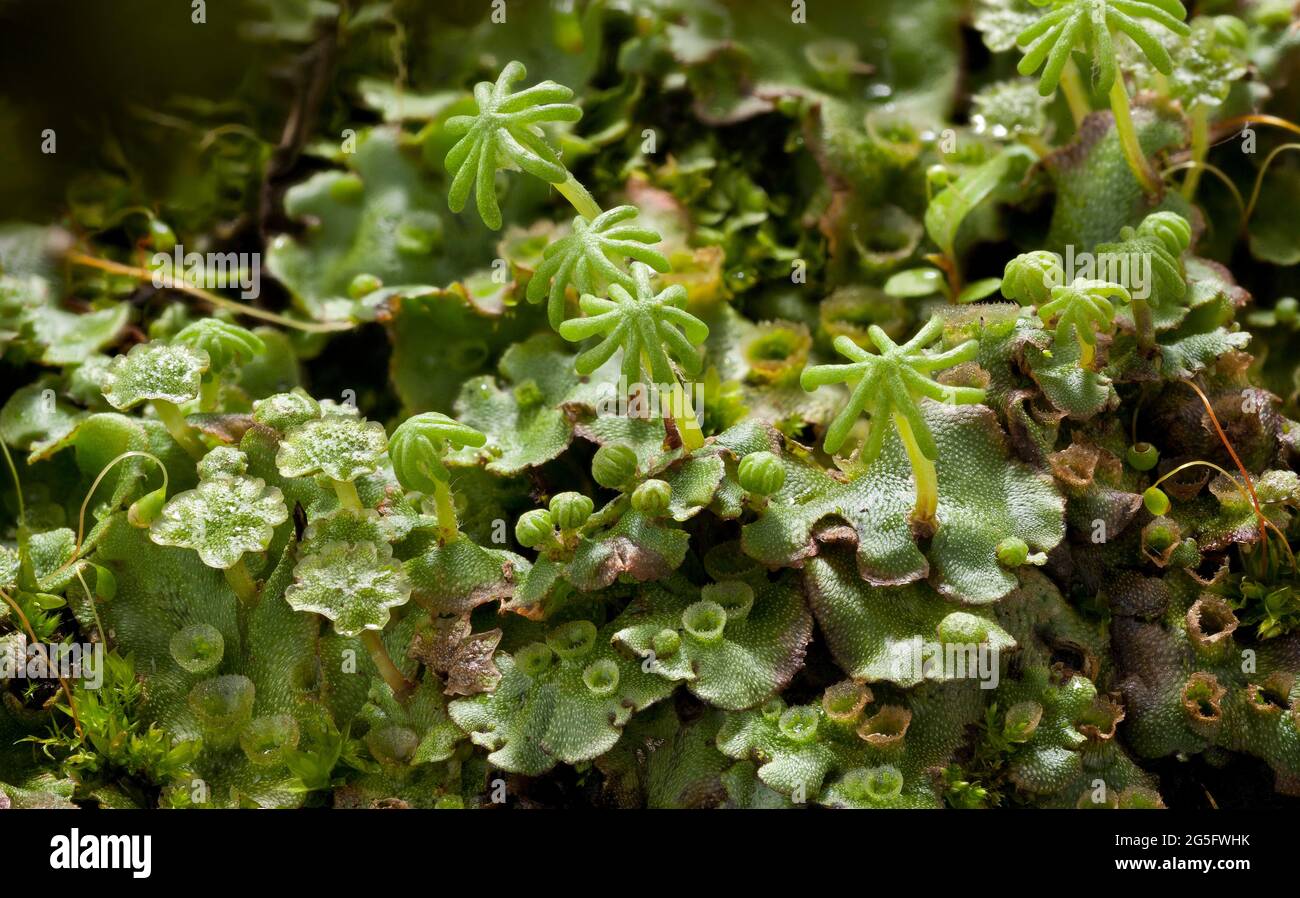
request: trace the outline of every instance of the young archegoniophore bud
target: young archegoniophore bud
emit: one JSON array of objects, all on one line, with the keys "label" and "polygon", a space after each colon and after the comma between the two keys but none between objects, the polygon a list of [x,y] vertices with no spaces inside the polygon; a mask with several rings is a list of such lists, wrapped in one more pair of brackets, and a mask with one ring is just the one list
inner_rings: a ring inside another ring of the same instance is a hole
[{"label": "young archegoniophore bud", "polygon": [[140,528],[147,528],[159,517],[167,500],[165,485],[146,494],[133,502],[128,508],[127,517],[128,521],[132,526]]},{"label": "young archegoniophore bud", "polygon": [[1222,44],[1238,49],[1247,49],[1250,37],[1249,28],[1242,19],[1232,15],[1217,15],[1210,19],[1213,29],[1215,40]]},{"label": "young archegoniophore bud", "polygon": [[666,512],[671,501],[672,491],[671,485],[665,481],[656,479],[650,479],[637,486],[632,495],[631,500],[634,510],[651,517],[658,517]]},{"label": "young archegoniophore bud", "polygon": [[170,254],[176,246],[177,240],[174,230],[164,221],[155,217],[151,217],[148,223],[148,228],[150,245],[159,252]]},{"label": "young archegoniophore bud", "polygon": [[203,318],[183,328],[174,338],[174,342],[206,353],[210,360],[210,370],[219,373],[235,365],[244,363],[266,351],[266,345],[256,334],[238,325],[215,318]]},{"label": "young archegoniophore bud", "polygon": [[741,488],[748,492],[765,498],[776,492],[785,484],[786,472],[778,457],[773,453],[766,451],[752,452],[742,458],[738,467],[738,477]]},{"label": "young archegoniophore bud", "polygon": [[1145,442],[1136,442],[1126,450],[1126,459],[1129,465],[1136,470],[1144,472],[1153,469],[1159,461],[1160,455],[1159,450],[1152,444]]},{"label": "young archegoniophore bud", "polygon": [[1168,495],[1158,487],[1152,486],[1143,492],[1143,504],[1148,512],[1157,517],[1167,514],[1170,509],[1171,505]]},{"label": "young archegoniophore bud", "polygon": [[397,427],[387,444],[395,475],[405,489],[433,495],[450,477],[442,460],[449,448],[480,447],[486,444],[486,437],[483,433],[444,414],[431,412],[414,415]]},{"label": "young archegoniophore bud", "polygon": [[989,640],[988,624],[986,620],[968,612],[955,611],[948,614],[937,625],[936,632],[939,642],[946,645],[981,645]]},{"label": "young archegoniophore bud", "polygon": [[1029,555],[1029,546],[1024,540],[1017,537],[1007,537],[998,543],[995,550],[999,563],[1005,567],[1013,569],[1021,566],[1027,563]]},{"label": "young archegoniophore bud", "polygon": [[1278,299],[1273,308],[1273,315],[1278,323],[1291,324],[1300,319],[1300,300],[1289,296]]},{"label": "young archegoniophore bud", "polygon": [[589,497],[579,492],[565,492],[553,496],[548,505],[553,523],[563,531],[573,531],[583,526],[592,515],[594,508],[594,501]]},{"label": "young archegoniophore bud", "polygon": [[1175,260],[1179,257],[1190,247],[1192,233],[1190,224],[1183,216],[1169,211],[1159,211],[1147,215],[1137,228],[1137,235],[1144,237],[1152,237],[1158,240]]},{"label": "young archegoniophore bud", "polygon": [[1007,263],[1004,269],[1001,290],[1005,297],[1025,306],[1041,306],[1050,300],[1052,288],[1064,284],[1064,274],[1059,257],[1054,253],[1046,251],[1035,251],[1019,255]]},{"label": "young archegoniophore bud", "polygon": [[676,655],[681,645],[681,637],[679,631],[665,627],[652,637],[651,648],[657,658],[670,658]]},{"label": "young archegoniophore bud", "polygon": [[355,276],[349,284],[348,293],[352,299],[360,299],[382,288],[383,282],[379,277],[368,273],[360,273]]},{"label": "young archegoniophore bud", "polygon": [[400,424],[387,444],[395,476],[404,488],[431,495],[436,510],[439,539],[445,545],[460,538],[454,499],[450,486],[450,475],[442,460],[449,448],[481,447],[487,442],[484,434],[443,414],[430,412],[416,415]]},{"label": "young archegoniophore bud", "polygon": [[554,525],[551,512],[541,509],[535,509],[524,513],[517,521],[515,529],[515,536],[520,545],[526,548],[536,548],[552,541],[554,537]]},{"label": "young archegoniophore bud", "polygon": [[633,479],[637,472],[638,459],[634,450],[629,446],[622,444],[606,444],[597,449],[592,462],[592,476],[599,485],[612,489],[621,489]]}]

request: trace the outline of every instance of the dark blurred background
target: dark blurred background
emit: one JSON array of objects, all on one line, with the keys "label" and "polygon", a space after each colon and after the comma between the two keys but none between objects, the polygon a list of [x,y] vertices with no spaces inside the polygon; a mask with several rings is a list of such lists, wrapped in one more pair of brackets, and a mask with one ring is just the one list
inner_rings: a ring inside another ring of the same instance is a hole
[{"label": "dark blurred background", "polygon": [[[70,180],[77,172],[100,167],[117,168],[126,160],[142,177],[158,179],[158,190],[169,176],[168,161],[177,157],[168,144],[193,138],[178,123],[168,124],[178,110],[169,101],[180,94],[201,104],[231,104],[257,80],[263,92],[288,98],[288,82],[267,77],[277,61],[262,47],[241,38],[240,18],[249,12],[245,0],[208,0],[205,25],[192,23],[191,0],[0,0],[0,217],[47,221],[59,212]],[[42,132],[48,128],[56,133],[57,153],[41,153]]]}]

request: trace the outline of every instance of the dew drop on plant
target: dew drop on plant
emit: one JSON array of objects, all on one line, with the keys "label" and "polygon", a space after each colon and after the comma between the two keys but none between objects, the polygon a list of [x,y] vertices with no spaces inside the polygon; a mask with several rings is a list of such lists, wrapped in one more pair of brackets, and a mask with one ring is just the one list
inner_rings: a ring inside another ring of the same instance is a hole
[{"label": "dew drop on plant", "polygon": [[981,644],[988,640],[988,623],[982,618],[967,612],[952,612],[942,619],[937,628],[938,640],[945,644]]}]

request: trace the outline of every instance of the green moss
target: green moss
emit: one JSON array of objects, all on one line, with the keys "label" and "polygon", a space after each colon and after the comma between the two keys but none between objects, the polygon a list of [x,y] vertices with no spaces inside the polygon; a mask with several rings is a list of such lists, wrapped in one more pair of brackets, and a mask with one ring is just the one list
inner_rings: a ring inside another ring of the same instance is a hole
[{"label": "green moss", "polygon": [[[1261,104],[1285,97],[1286,21],[1261,6],[1247,18],[1193,15],[1174,1],[880,2],[810,5],[793,41],[790,4],[511,4],[507,12],[398,3],[379,15],[334,4],[252,4],[239,41],[247,81],[219,104],[171,101],[168,84],[142,99],[100,59],[128,105],[167,110],[165,129],[137,129],[122,153],[60,155],[59,184],[18,156],[0,173],[13,214],[51,223],[0,227],[0,353],[12,386],[0,410],[0,656],[27,638],[107,646],[104,684],[8,681],[0,708],[0,806],[473,808],[486,806],[1143,808],[1187,799],[1159,759],[1201,757],[1238,783],[1271,768],[1277,793],[1300,794],[1300,576],[1292,562],[1299,498],[1294,301],[1287,298],[1296,180]],[[329,64],[339,85],[284,107],[265,86],[309,60]],[[203,284],[153,284],[161,254],[201,252]],[[1248,122],[1259,164],[1232,161]],[[960,52],[968,19],[991,53]],[[337,35],[323,58],[300,51],[322,34]]]}]

